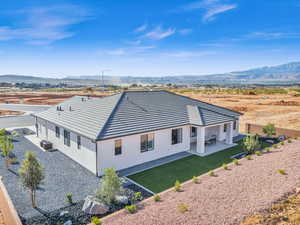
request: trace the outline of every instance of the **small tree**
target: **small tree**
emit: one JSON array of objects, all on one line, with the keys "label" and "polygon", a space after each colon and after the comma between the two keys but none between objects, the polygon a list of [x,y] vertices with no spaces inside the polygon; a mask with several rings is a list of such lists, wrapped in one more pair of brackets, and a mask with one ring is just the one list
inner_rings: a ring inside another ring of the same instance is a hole
[{"label": "small tree", "polygon": [[6,134],[6,130],[3,128],[1,129],[0,130],[0,136],[2,136]]},{"label": "small tree", "polygon": [[2,135],[1,137],[0,135],[0,147],[2,151],[1,155],[2,154],[4,156],[5,160],[5,165],[7,169],[9,168],[10,160],[10,158],[9,157],[12,152],[12,151],[14,147],[13,143],[12,145],[12,140],[11,136],[6,135]]},{"label": "small tree", "polygon": [[267,135],[268,137],[272,137],[272,136],[276,135],[276,130],[274,124],[269,123],[262,128],[263,129],[263,133]]},{"label": "small tree", "polygon": [[25,158],[23,161],[20,170],[19,168],[19,173],[21,181],[24,187],[29,189],[30,190],[32,206],[34,208],[36,208],[36,191],[38,187],[38,185],[42,184],[42,182],[44,178],[44,170],[42,166],[38,161],[34,153],[29,151],[25,153]]},{"label": "small tree", "polygon": [[104,175],[100,184],[100,188],[96,193],[96,197],[98,198],[108,205],[109,205],[115,201],[115,197],[121,193],[122,191],[122,184],[121,180],[116,173],[116,171],[112,168],[106,168],[104,172]]},{"label": "small tree", "polygon": [[250,135],[246,136],[243,140],[243,146],[244,150],[249,154],[252,154],[260,148],[260,145],[259,140],[257,135]]}]

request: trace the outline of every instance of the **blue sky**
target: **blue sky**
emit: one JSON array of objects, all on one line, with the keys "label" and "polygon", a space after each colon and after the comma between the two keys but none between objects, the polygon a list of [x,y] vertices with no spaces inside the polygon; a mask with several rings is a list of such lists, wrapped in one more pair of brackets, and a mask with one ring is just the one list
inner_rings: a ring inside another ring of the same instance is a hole
[{"label": "blue sky", "polygon": [[198,1],[182,0],[54,0],[3,0],[0,12],[0,74],[25,74],[62,77],[66,75],[96,75],[102,70],[107,70],[106,75],[162,76],[161,75],[193,75],[227,72],[246,69],[259,66],[273,65],[300,60],[300,0],[202,0]]}]

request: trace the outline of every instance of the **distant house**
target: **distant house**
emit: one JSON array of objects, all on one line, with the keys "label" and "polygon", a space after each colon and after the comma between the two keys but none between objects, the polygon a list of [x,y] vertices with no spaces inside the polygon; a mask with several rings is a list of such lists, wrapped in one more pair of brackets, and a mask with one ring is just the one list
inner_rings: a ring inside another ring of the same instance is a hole
[{"label": "distant house", "polygon": [[52,142],[54,147],[97,175],[103,175],[104,169],[114,167],[117,171],[181,152],[188,151],[202,156],[231,147],[233,143],[233,138],[239,134],[239,119],[240,113],[221,107],[165,91],[129,91],[101,98],[94,98],[75,96],[43,112],[35,113],[37,134],[39,138]]}]

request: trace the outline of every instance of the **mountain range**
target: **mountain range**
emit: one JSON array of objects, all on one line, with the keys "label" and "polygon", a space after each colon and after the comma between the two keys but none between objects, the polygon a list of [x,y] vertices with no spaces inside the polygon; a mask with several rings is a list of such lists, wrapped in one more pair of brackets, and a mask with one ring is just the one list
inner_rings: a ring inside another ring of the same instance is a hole
[{"label": "mountain range", "polygon": [[[245,83],[252,84],[250,83],[294,82],[300,83],[300,62],[293,62],[276,66],[268,66],[242,71],[238,71],[220,74],[200,75],[164,76],[151,76],[147,77],[141,76],[104,76],[104,84],[111,84],[122,85],[135,83],[146,84],[165,84],[169,83],[178,84],[194,84],[196,83],[203,84],[236,83]],[[102,83],[100,76],[87,75],[77,76],[67,76],[61,79],[38,76],[24,75],[0,75],[0,82],[8,82],[15,83],[19,82],[32,83],[51,83],[49,84],[61,83],[90,85],[95,84],[95,80],[100,86]]]}]

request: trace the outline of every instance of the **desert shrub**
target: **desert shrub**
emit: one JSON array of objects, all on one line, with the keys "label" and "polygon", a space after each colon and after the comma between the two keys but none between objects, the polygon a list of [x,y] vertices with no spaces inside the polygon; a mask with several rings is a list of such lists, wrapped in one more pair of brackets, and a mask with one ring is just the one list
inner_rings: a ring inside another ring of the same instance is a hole
[{"label": "desert shrub", "polygon": [[140,201],[142,200],[142,193],[140,192],[135,192],[133,198],[132,199],[133,203],[137,203],[135,202]]},{"label": "desert shrub", "polygon": [[228,165],[225,163],[224,162],[222,166],[226,171],[228,169]]},{"label": "desert shrub", "polygon": [[293,138],[296,140],[299,138],[297,137]]},{"label": "desert shrub", "polygon": [[101,225],[102,223],[100,219],[98,217],[94,216],[91,218],[91,223],[94,225]]},{"label": "desert shrub", "polygon": [[257,156],[261,156],[262,155],[261,151],[256,151],[255,153]]},{"label": "desert shrub", "polygon": [[238,159],[234,159],[233,162],[235,165],[239,165],[239,160]]},{"label": "desert shrub", "polygon": [[74,203],[73,202],[72,193],[68,193],[67,195],[66,193],[66,197],[67,201],[70,205]]},{"label": "desert shrub", "polygon": [[278,144],[276,144],[272,145],[273,148],[277,149],[279,147]]},{"label": "desert shrub", "polygon": [[249,154],[252,154],[256,152],[254,151],[257,151],[261,146],[259,142],[259,140],[258,135],[250,135],[246,136],[243,140],[243,144],[242,142],[243,149]]},{"label": "desert shrub", "polygon": [[183,203],[179,203],[177,206],[178,211],[182,213],[184,213],[188,211],[188,206],[187,205]]},{"label": "desert shrub", "polygon": [[276,129],[274,124],[270,123],[269,123],[262,128],[264,134],[265,134],[269,137],[271,137],[275,135],[276,135]]},{"label": "desert shrub", "polygon": [[214,176],[215,175],[213,170],[211,170],[207,173],[211,176]]},{"label": "desert shrub", "polygon": [[285,143],[283,140],[282,142],[279,143],[283,146]]},{"label": "desert shrub", "polygon": [[19,137],[20,136],[18,132],[14,130],[14,132],[13,130],[11,134],[15,137]]},{"label": "desert shrub", "polygon": [[192,180],[194,183],[198,183],[199,181],[198,177],[194,176],[193,176]]},{"label": "desert shrub", "polygon": [[132,205],[125,206],[125,208],[127,211],[128,212],[131,214],[135,213],[137,210],[136,204],[135,206],[134,204]]},{"label": "desert shrub", "polygon": [[278,172],[279,173],[282,175],[286,175],[286,171],[283,169],[279,169]]},{"label": "desert shrub", "polygon": [[154,200],[155,202],[159,202],[161,199],[160,195],[156,194],[154,196]]},{"label": "desert shrub", "polygon": [[272,150],[270,149],[272,148],[269,147],[265,148],[266,153],[267,152],[270,152]]},{"label": "desert shrub", "polygon": [[0,136],[2,136],[6,134],[6,130],[3,128],[1,129],[0,130]]},{"label": "desert shrub", "polygon": [[247,155],[246,158],[247,160],[251,160],[252,159],[251,155]]},{"label": "desert shrub", "polygon": [[17,157],[14,157],[9,159],[10,164],[17,164],[18,162]]},{"label": "desert shrub", "polygon": [[116,173],[116,171],[112,168],[106,168],[104,172],[104,175],[102,179],[101,180],[100,188],[96,191],[96,197],[108,205],[112,204],[115,200],[115,197],[121,193],[122,193],[122,182],[121,180]]},{"label": "desert shrub", "polygon": [[178,192],[181,190],[181,185],[180,181],[177,180],[175,183],[174,188],[175,191]]},{"label": "desert shrub", "polygon": [[293,142],[291,138],[289,138],[288,141],[288,143],[292,143]]}]

